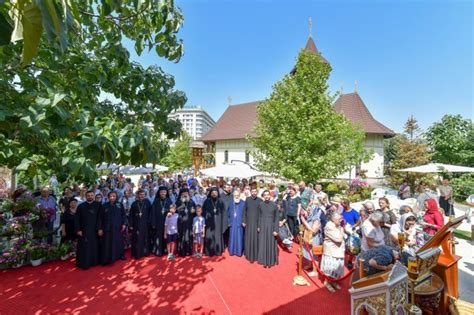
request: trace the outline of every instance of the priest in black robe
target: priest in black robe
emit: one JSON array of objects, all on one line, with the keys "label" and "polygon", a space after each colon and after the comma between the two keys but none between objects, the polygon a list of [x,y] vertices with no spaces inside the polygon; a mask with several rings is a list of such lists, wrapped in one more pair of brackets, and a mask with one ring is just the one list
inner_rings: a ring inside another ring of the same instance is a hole
[{"label": "priest in black robe", "polygon": [[167,187],[161,186],[158,190],[157,196],[154,201],[152,206],[151,213],[151,225],[152,227],[150,235],[150,243],[151,251],[157,256],[161,256],[165,255],[166,251],[166,242],[164,238],[164,226],[167,215],[169,211],[169,206],[172,204]]},{"label": "priest in black robe", "polygon": [[108,195],[108,202],[102,205],[99,215],[98,223],[100,240],[100,264],[105,265],[110,264],[119,259],[125,260],[124,251],[124,242],[123,233],[125,230],[127,222],[125,210],[121,203],[117,202],[117,193],[112,191]]},{"label": "priest in black robe", "polygon": [[246,198],[245,202],[244,211],[243,225],[245,228],[245,236],[244,253],[247,260],[251,262],[257,261],[258,257],[258,236],[257,227],[259,213],[258,207],[262,200],[261,198],[258,198],[258,191],[255,186],[251,190],[251,196]]},{"label": "priest in black robe", "polygon": [[[232,194],[233,188],[230,184],[225,184],[222,194],[220,194],[219,198],[221,199],[224,204],[224,209],[228,210],[229,206],[229,205],[233,203],[233,198]],[[229,231],[231,230],[226,228],[224,232],[224,245],[226,248],[229,241]]]},{"label": "priest in black robe", "polygon": [[228,227],[228,220],[227,211],[224,203],[220,197],[219,199],[219,192],[216,187],[212,187],[209,192],[208,196],[203,205],[203,212],[205,219],[205,230],[204,251],[206,256],[221,256],[225,248],[224,243],[224,234]]},{"label": "priest in black robe", "polygon": [[132,236],[131,243],[131,254],[133,258],[138,259],[149,255],[149,241],[148,234],[149,226],[151,222],[151,209],[152,207],[150,202],[145,196],[145,191],[139,190],[137,193],[138,199],[132,203],[130,210],[130,228]]},{"label": "priest in black robe", "polygon": [[189,190],[190,189],[184,188],[180,191],[176,205],[178,216],[178,254],[181,256],[185,256],[192,255],[193,251],[193,236],[192,231],[193,221],[195,214],[195,206],[194,202],[190,199]]},{"label": "priest in black robe", "polygon": [[101,204],[94,201],[94,192],[89,190],[86,194],[86,201],[80,204],[77,209],[75,217],[75,230],[78,238],[76,258],[76,267],[83,269],[87,269],[98,264],[99,260],[99,243],[97,231],[98,223],[98,217]]},{"label": "priest in black robe", "polygon": [[262,194],[264,200],[258,206],[258,214],[259,212],[257,229],[258,233],[258,262],[266,268],[278,264],[278,252],[277,239],[279,228],[279,215],[277,205],[271,200],[270,192],[266,189]]}]

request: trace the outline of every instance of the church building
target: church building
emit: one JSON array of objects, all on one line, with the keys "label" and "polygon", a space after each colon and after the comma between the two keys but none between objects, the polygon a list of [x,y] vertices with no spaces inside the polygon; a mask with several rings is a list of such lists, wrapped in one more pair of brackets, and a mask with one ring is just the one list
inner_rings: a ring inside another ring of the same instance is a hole
[{"label": "church building", "polygon": [[[253,131],[255,125],[257,121],[257,116],[256,109],[259,102],[255,102],[233,105],[229,105],[226,110],[214,126],[202,139],[207,144],[214,150],[215,164],[218,165],[235,161],[242,161],[253,165],[254,161],[252,156],[253,146],[247,139],[247,135],[251,137],[255,135]],[[373,154],[372,158],[366,163],[364,162],[360,165],[355,165],[350,174],[341,174],[340,178],[353,178],[358,173],[363,172],[367,178],[377,180],[383,178],[384,156],[384,149],[383,142],[384,138],[396,135],[391,129],[385,126],[374,118],[363,101],[356,90],[354,93],[342,94],[337,99],[334,104],[334,110],[344,115],[355,124],[362,126],[366,134],[365,141],[365,146],[367,150],[372,150]],[[318,51],[311,35],[308,39],[305,49],[310,52],[321,56],[322,60],[327,62]]]}]

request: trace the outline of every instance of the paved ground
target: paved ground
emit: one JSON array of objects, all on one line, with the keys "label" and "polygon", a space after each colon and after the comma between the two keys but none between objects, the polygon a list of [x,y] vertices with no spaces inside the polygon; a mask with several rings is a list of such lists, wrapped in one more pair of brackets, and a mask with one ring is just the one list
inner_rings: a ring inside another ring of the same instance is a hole
[{"label": "paved ground", "polygon": [[[474,304],[474,251],[473,242],[469,240],[459,239],[456,240],[460,243],[456,247],[456,253],[462,257],[458,264],[459,272],[459,287],[460,299],[467,301]],[[455,210],[456,216],[460,216],[468,210],[467,206],[459,204],[455,204]],[[471,223],[464,222],[457,228],[460,230],[467,231],[471,231]]]}]

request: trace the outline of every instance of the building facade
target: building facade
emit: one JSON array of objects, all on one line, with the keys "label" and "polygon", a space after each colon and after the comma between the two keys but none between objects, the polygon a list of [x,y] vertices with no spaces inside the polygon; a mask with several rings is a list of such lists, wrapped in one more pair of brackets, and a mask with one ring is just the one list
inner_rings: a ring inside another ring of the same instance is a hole
[{"label": "building facade", "polygon": [[[254,161],[251,153],[255,150],[252,145],[247,139],[254,136],[254,127],[257,121],[257,116],[256,109],[259,101],[229,106],[214,126],[201,140],[214,148],[215,163],[218,165],[231,162],[235,160],[246,162],[253,165]],[[340,95],[334,104],[334,110],[344,115],[354,124],[362,127],[366,135],[365,140],[365,148],[373,153],[372,158],[367,162],[363,162],[359,165],[355,165],[351,171],[340,175],[339,178],[354,178],[357,174],[364,173],[367,178],[372,179],[381,179],[384,175],[383,171],[384,165],[384,139],[396,135],[393,131],[376,120],[372,115],[357,92]],[[317,49],[312,38],[309,36],[305,49],[313,53],[320,55],[324,62],[327,62],[320,54]]]},{"label": "building facade", "polygon": [[215,124],[215,122],[208,113],[199,106],[186,106],[181,109],[177,110],[172,113],[168,115],[168,119],[177,120],[181,122],[183,130],[187,132],[194,140],[201,139]]}]

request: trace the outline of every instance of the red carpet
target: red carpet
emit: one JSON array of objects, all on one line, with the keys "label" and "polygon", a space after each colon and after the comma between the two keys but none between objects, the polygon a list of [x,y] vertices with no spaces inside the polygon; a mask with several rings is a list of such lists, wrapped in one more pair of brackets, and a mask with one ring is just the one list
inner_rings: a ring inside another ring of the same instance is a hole
[{"label": "red carpet", "polygon": [[117,262],[111,266],[97,266],[86,271],[75,269],[74,261],[46,263],[38,267],[29,266],[0,272],[0,314],[49,314],[53,313],[112,314],[238,314],[350,314],[350,297],[348,291],[348,279],[342,283],[342,290],[332,294],[323,287],[317,278],[313,278],[309,287],[292,286],[292,279],[296,273],[297,261],[295,253],[280,252],[280,264],[267,270],[256,263],[250,265],[245,258],[231,257],[226,254],[221,257],[199,259],[178,257],[176,261],[169,263],[163,258],[149,257],[139,261],[130,260]]}]

